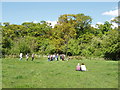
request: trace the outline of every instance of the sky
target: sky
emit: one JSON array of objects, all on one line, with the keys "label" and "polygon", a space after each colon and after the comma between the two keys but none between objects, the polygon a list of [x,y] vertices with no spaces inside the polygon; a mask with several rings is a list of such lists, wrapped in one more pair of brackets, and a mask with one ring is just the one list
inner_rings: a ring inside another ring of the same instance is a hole
[{"label": "sky", "polygon": [[101,24],[105,22],[105,21],[109,21],[118,15],[118,2],[2,2],[2,22],[10,22],[12,24],[22,24],[24,22],[32,22],[32,21],[36,23],[41,21],[44,20],[50,22],[54,27],[54,23],[55,25],[57,21],[59,16],[65,14],[75,14],[84,13],[86,15],[91,17],[92,19],[92,24],[93,26],[98,23],[99,24]]}]

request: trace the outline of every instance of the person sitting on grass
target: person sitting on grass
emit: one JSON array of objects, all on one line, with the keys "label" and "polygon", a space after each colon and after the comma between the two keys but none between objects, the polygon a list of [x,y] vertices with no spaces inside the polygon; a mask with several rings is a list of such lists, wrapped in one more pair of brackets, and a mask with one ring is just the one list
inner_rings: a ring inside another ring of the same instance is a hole
[{"label": "person sitting on grass", "polygon": [[81,71],[87,71],[86,68],[85,64],[83,62],[81,66]]},{"label": "person sitting on grass", "polygon": [[80,71],[81,69],[79,62],[78,65],[76,67],[76,71]]}]

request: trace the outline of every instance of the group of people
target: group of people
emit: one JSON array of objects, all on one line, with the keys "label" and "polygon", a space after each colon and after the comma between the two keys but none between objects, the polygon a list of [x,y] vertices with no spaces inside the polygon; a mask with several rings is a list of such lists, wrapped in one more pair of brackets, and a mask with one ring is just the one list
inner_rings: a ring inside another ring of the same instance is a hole
[{"label": "group of people", "polygon": [[[23,57],[23,53],[20,53],[20,59],[21,61]],[[29,58],[29,54],[27,52],[26,57],[27,62]],[[34,60],[34,54],[31,55],[32,61]]]},{"label": "group of people", "polygon": [[81,66],[79,62],[78,65],[76,67],[76,71],[87,71],[85,64],[83,63],[82,62]]},{"label": "group of people", "polygon": [[63,54],[57,55],[59,54],[54,54],[52,55],[48,55],[48,61],[55,61],[53,60],[59,61],[59,59],[63,61],[65,60],[65,55]]},{"label": "group of people", "polygon": [[[65,60],[65,55],[63,54],[57,55],[59,54],[54,54],[52,55],[48,55],[48,61],[55,61],[53,60],[59,61],[59,59],[63,61]],[[85,64],[83,63],[82,62],[81,66],[79,62],[78,65],[76,67],[76,71],[87,71]],[[29,58],[29,54],[27,52],[26,56],[26,60],[27,62]],[[23,53],[20,53],[20,59],[21,61],[23,57]],[[34,54],[32,54],[31,56],[32,62],[34,59]]]}]

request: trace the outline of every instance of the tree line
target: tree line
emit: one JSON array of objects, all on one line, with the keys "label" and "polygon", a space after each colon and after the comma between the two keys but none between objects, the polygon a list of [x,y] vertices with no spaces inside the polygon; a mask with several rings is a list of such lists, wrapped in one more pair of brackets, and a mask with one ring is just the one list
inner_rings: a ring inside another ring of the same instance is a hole
[{"label": "tree line", "polygon": [[65,54],[71,56],[75,56],[94,57],[102,57],[106,59],[109,59],[116,60],[120,59],[120,30],[119,32],[120,27],[112,28],[112,24],[111,22],[115,22],[115,23],[120,24],[120,21],[118,20],[120,17],[120,16],[116,17],[115,19],[110,22],[106,21],[105,20],[104,24],[96,24],[96,28],[91,26],[92,20],[92,18],[81,13],[82,14],[68,14],[60,15],[60,17],[58,19],[57,24],[53,27],[52,28],[51,23],[47,23],[46,21],[41,21],[37,23],[31,22],[25,22],[20,25],[12,24],[11,24],[8,22],[4,22],[4,23],[0,25],[0,28],[2,28],[2,47],[1,49],[3,57],[6,55],[19,55],[19,53],[23,53],[24,54],[28,53],[45,54],[45,55],[50,54],[56,53],[61,54]]}]

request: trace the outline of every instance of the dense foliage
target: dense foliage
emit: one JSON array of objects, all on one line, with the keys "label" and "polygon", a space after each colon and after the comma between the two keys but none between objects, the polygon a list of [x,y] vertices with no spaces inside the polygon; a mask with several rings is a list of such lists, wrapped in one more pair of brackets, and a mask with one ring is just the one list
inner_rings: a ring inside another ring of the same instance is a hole
[{"label": "dense foliage", "polygon": [[[53,28],[50,23],[45,22],[47,21],[42,21],[38,23],[29,22],[25,22],[20,25],[12,24],[11,24],[7,22],[3,23],[3,25],[0,25],[1,28],[2,26],[2,52],[3,56],[6,55],[19,55],[20,51],[21,52],[25,54],[28,53],[45,54],[60,53],[58,54],[63,53],[67,55],[78,55],[88,57],[103,57],[106,59],[111,59],[116,60],[120,59],[120,40],[119,36],[120,34],[120,30],[119,32],[120,27],[116,28],[112,28],[112,24],[111,23],[107,21],[103,24],[96,24],[96,28],[95,28],[91,26],[92,18],[83,14],[64,14],[59,17],[58,20],[57,24]],[[119,20],[117,19],[120,17],[116,17],[115,19],[110,22],[114,22],[120,24]]]}]

